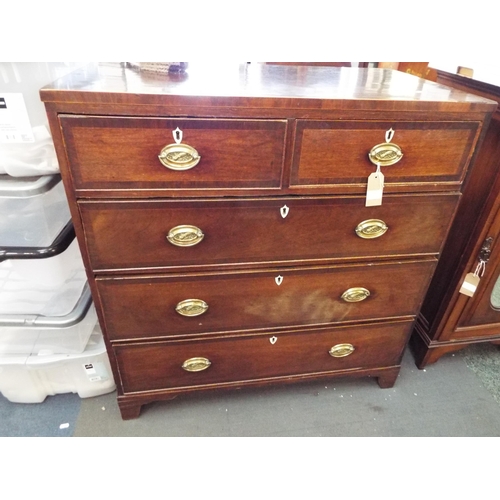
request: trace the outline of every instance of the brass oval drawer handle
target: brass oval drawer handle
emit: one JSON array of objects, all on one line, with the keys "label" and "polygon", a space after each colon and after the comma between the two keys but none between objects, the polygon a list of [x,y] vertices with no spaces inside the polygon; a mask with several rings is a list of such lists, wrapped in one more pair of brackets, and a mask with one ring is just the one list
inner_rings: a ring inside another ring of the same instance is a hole
[{"label": "brass oval drawer handle", "polygon": [[361,238],[366,239],[374,239],[379,237],[386,233],[388,229],[388,227],[384,221],[377,219],[371,219],[360,222],[355,229],[356,234]]},{"label": "brass oval drawer handle", "polygon": [[201,315],[205,313],[208,309],[208,304],[202,300],[198,299],[188,299],[182,301],[178,303],[175,309],[177,313],[183,316],[188,317],[193,317]]},{"label": "brass oval drawer handle", "polygon": [[204,233],[198,227],[189,225],[181,225],[171,228],[166,238],[172,244],[176,246],[183,247],[195,246],[202,241],[204,237]]},{"label": "brass oval drawer handle", "polygon": [[342,344],[338,344],[334,346],[329,350],[329,354],[333,357],[345,357],[353,353],[355,349],[353,345],[348,343],[344,343]]},{"label": "brass oval drawer handle", "polygon": [[349,302],[359,302],[364,300],[370,296],[370,292],[366,288],[360,287],[354,287],[347,290],[343,293],[341,297],[344,301]]},{"label": "brass oval drawer handle", "polygon": [[205,370],[211,366],[211,362],[207,358],[201,357],[195,357],[187,360],[182,364],[182,368],[186,371],[191,372],[197,372]]},{"label": "brass oval drawer handle", "polygon": [[376,165],[378,164],[381,166],[389,166],[394,164],[400,161],[403,156],[401,149],[398,145],[394,144],[387,143],[383,143],[377,145],[372,148],[369,154],[369,157],[372,163]]},{"label": "brass oval drawer handle", "polygon": [[182,171],[190,169],[197,165],[201,158],[196,149],[189,145],[181,143],[183,133],[178,127],[173,132],[175,143],[164,146],[158,156],[161,163],[166,167],[172,170]]},{"label": "brass oval drawer handle", "polygon": [[376,145],[369,151],[369,160],[376,165],[385,166],[393,165],[401,160],[403,156],[401,148],[397,145],[391,142],[394,135],[392,128],[387,131],[385,136],[386,142]]}]

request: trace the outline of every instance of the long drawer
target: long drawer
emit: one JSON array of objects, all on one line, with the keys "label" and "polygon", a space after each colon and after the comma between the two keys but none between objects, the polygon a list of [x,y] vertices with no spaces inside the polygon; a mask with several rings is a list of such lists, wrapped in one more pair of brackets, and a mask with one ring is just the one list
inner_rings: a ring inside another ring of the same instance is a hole
[{"label": "long drawer", "polygon": [[391,195],[385,196],[381,207],[365,207],[363,197],[339,197],[329,198],[315,197],[220,200],[162,201],[83,201],[79,203],[90,258],[94,271],[139,268],[204,268],[251,264],[309,262],[324,263],[337,260],[394,257],[409,255],[438,255],[459,198],[457,194],[428,194],[411,196]]},{"label": "long drawer", "polygon": [[184,336],[207,333],[279,328],[324,324],[333,324],[359,320],[368,320],[415,315],[435,265],[435,259],[386,264],[374,263],[348,266],[280,269],[252,272],[200,273],[139,277],[97,278],[97,287],[109,338],[113,340]]},{"label": "long drawer", "polygon": [[[462,180],[480,130],[480,124],[476,122],[430,122],[414,121],[396,122],[360,121],[320,121],[298,120],[291,178],[291,186],[297,186],[366,184],[368,175],[375,169],[375,165],[368,157],[373,148],[374,161],[380,160],[385,177],[386,190],[390,191],[393,184],[409,183],[408,189],[412,190],[411,185],[431,182],[458,183]],[[397,154],[403,154],[396,163],[384,166],[396,160],[394,145],[400,150]],[[386,138],[386,134],[391,128],[394,134]]]},{"label": "long drawer", "polygon": [[[287,123],[286,120],[177,119],[173,118],[142,118],[62,115],[59,119],[72,169],[72,175],[76,189],[161,188],[175,190],[189,189],[266,188],[279,188],[281,184]],[[187,149],[178,151],[165,146],[174,146],[180,136],[180,145],[194,148],[195,152]],[[170,158],[165,166],[158,157],[163,156],[162,151]],[[173,134],[178,129],[182,132],[182,136]]]},{"label": "long drawer", "polygon": [[401,357],[412,323],[407,321],[367,326],[346,327],[278,334],[266,334],[244,337],[226,337],[201,341],[167,342],[118,346],[114,347],[124,393],[176,388],[174,389],[251,380],[283,378],[303,374],[332,373],[399,365]]}]

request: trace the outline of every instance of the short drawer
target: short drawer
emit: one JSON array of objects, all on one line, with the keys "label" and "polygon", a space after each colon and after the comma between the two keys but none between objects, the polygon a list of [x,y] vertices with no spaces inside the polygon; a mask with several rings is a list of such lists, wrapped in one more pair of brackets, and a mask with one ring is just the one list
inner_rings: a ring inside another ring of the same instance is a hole
[{"label": "short drawer", "polygon": [[396,322],[373,326],[363,326],[241,337],[230,337],[199,341],[151,343],[126,346],[116,346],[114,350],[118,364],[124,393],[177,388],[182,388],[260,379],[276,379],[304,374],[338,373],[347,370],[378,368],[399,365],[412,322]]},{"label": "short drawer", "polygon": [[435,259],[385,264],[375,263],[351,266],[280,269],[255,272],[204,273],[139,277],[97,278],[97,287],[104,314],[107,333],[110,339],[134,339],[251,330],[338,323],[414,315],[417,311],[435,265]]},{"label": "short drawer", "polygon": [[409,255],[438,255],[459,198],[457,194],[428,194],[407,196],[389,195],[384,198],[382,206],[366,208],[362,197],[335,197],[281,198],[225,200],[79,202],[92,267],[95,271],[138,268],[208,268],[274,263],[308,262],[321,264],[337,260],[391,257]]},{"label": "short drawer", "polygon": [[[60,115],[60,121],[76,189],[156,189],[173,190],[194,189],[279,188],[281,183],[287,121],[283,120],[182,119],[84,116]],[[167,167],[158,159],[165,146],[176,145],[174,133],[178,128],[182,133],[181,146],[194,148],[199,162],[193,166],[194,160],[187,161],[194,153],[187,151],[165,151],[169,158]]]},{"label": "short drawer", "polygon": [[384,162],[394,161],[395,157],[394,152],[379,148],[382,171],[385,176],[385,189],[388,193],[397,185],[403,183],[415,183],[421,185],[427,183],[457,184],[462,181],[480,130],[480,122],[433,122],[411,121],[405,122],[351,121],[317,121],[299,120],[297,124],[295,144],[290,186],[339,185],[357,185],[366,186],[368,175],[377,168],[368,157],[374,147],[386,143],[386,133],[392,129],[394,134],[390,140],[391,148],[395,145],[400,148],[402,155],[401,159],[392,165],[384,166]]}]

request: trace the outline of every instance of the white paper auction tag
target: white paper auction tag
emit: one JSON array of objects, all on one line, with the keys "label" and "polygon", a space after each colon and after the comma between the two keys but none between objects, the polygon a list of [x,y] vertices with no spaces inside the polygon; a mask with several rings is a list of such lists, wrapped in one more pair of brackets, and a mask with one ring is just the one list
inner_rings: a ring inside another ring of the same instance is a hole
[{"label": "white paper auction tag", "polygon": [[378,206],[382,205],[382,201],[384,184],[384,176],[380,169],[380,165],[377,165],[377,171],[369,175],[368,180],[365,206]]},{"label": "white paper auction tag", "polygon": [[472,297],[474,294],[479,284],[480,280],[479,276],[478,276],[473,273],[468,273],[465,278],[459,291],[461,293],[467,296]]},{"label": "white paper auction tag", "polygon": [[472,298],[479,284],[481,275],[481,278],[484,274],[486,266],[486,261],[481,259],[474,272],[475,273],[468,273],[465,278],[459,291],[461,293]]}]

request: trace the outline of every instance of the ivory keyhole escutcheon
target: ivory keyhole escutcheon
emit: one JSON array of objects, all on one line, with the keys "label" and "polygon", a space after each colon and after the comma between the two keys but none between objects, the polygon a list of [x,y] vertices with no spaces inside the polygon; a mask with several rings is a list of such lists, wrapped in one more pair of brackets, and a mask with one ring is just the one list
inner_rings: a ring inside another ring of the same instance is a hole
[{"label": "ivory keyhole escutcheon", "polygon": [[275,276],[275,281],[278,286],[280,286],[281,285],[283,281],[283,277],[280,275],[276,277]]},{"label": "ivory keyhole escutcheon", "polygon": [[281,207],[280,211],[282,218],[286,218],[289,212],[289,207],[287,205],[283,205],[285,206]]},{"label": "ivory keyhole escutcheon", "polygon": [[274,336],[269,339],[269,340],[272,345],[273,345],[277,342],[277,338],[278,337]]},{"label": "ivory keyhole escutcheon", "polygon": [[178,126],[172,133],[176,144],[180,144],[182,141],[183,133],[182,131]]}]

